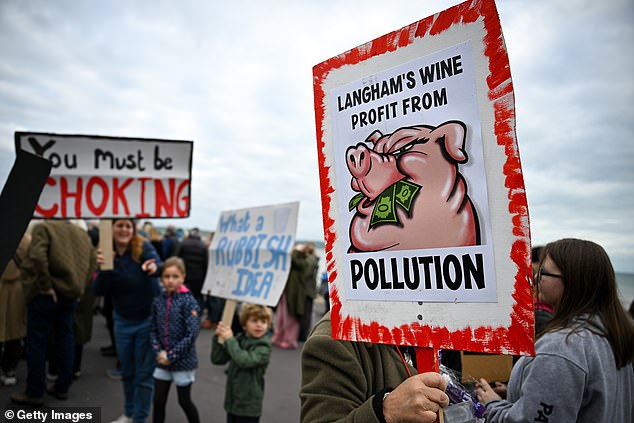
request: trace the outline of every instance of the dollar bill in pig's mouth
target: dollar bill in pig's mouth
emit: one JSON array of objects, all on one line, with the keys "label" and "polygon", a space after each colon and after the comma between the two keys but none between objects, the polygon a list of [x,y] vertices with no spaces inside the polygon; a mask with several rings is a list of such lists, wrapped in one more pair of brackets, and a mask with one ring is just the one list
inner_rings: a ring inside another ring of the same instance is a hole
[{"label": "dollar bill in pig's mouth", "polygon": [[360,203],[363,208],[370,208],[374,202],[369,228],[381,224],[399,224],[400,222],[396,211],[396,207],[402,208],[410,215],[413,203],[418,193],[420,192],[421,186],[412,182],[400,180],[386,188],[373,202],[362,193],[359,193],[352,198],[349,203],[349,210],[351,211],[356,208]]}]

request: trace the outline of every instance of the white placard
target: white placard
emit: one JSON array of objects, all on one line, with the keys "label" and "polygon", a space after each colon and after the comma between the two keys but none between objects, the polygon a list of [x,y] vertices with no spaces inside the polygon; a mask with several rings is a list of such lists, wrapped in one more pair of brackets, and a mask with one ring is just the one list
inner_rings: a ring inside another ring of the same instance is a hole
[{"label": "white placard", "polygon": [[[370,226],[366,237],[354,228],[358,208],[339,207],[341,222],[351,221],[350,230],[342,233],[342,240],[355,247],[354,235],[368,248],[365,252],[345,254],[343,277],[346,298],[352,300],[450,302],[496,302],[496,290],[493,247],[489,221],[489,214],[480,122],[477,100],[471,42],[468,41],[338,87],[330,95],[330,109],[333,110],[335,179],[339,204],[348,204],[360,191],[352,188],[351,179],[363,180],[359,184],[389,185],[392,171],[419,181],[420,188],[414,202],[447,202],[452,187],[462,178],[466,183],[465,201],[473,202],[475,218],[468,230],[478,231],[479,245],[461,246],[456,250],[444,248],[412,248],[400,239],[408,235],[404,232],[417,231],[416,239],[411,245],[433,245],[436,241],[428,231],[430,224],[414,216],[408,224],[400,221]],[[455,167],[456,172],[436,175],[432,172],[411,175],[401,169],[396,161],[377,172],[378,163],[387,161],[388,151],[376,151],[367,167],[375,167],[357,179],[347,156],[354,146],[363,145],[365,160],[373,145],[363,141],[378,129],[384,136],[404,128],[414,128],[422,125],[436,127],[451,119],[462,122],[466,130],[463,150],[467,160],[459,164],[446,153],[435,157],[430,154],[419,165],[443,171],[435,161],[441,161],[449,167]],[[410,250],[405,252],[388,254],[384,250],[385,236],[374,242],[372,232],[389,232],[403,246],[393,245],[389,250]],[[456,214],[456,211],[434,206],[415,210],[429,214]],[[435,196],[436,186],[446,187],[447,195]],[[377,214],[381,199],[375,201],[373,213]],[[397,229],[387,229],[387,225],[403,225]],[[446,231],[466,229],[446,227]],[[389,179],[384,184],[377,179]],[[402,209],[397,203],[392,207]]]},{"label": "white placard", "polygon": [[222,212],[210,248],[210,261],[202,292],[224,298],[272,306],[277,304],[285,287],[291,263],[291,252],[294,246],[299,206],[298,202]]},{"label": "white placard", "polygon": [[192,141],[184,141],[40,133],[28,132],[15,132],[16,149],[21,149],[51,160],[52,171],[33,215],[40,218],[112,218],[121,217],[140,218],[189,217],[190,201],[191,169],[193,146]]}]

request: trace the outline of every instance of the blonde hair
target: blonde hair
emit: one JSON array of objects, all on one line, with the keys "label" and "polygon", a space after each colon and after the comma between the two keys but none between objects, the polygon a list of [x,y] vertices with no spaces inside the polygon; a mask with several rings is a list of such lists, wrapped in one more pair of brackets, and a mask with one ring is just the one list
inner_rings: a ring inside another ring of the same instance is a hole
[{"label": "blonde hair", "polygon": [[186,267],[184,262],[180,257],[172,256],[167,258],[164,262],[163,267],[161,271],[161,276],[163,272],[163,271],[169,267],[175,267],[181,272],[183,276],[186,274]]},{"label": "blonde hair", "polygon": [[268,326],[270,325],[272,318],[272,310],[268,307],[263,305],[248,303],[243,303],[240,309],[239,318],[240,324],[243,328],[245,326],[247,321],[251,318],[262,319],[266,320]]}]

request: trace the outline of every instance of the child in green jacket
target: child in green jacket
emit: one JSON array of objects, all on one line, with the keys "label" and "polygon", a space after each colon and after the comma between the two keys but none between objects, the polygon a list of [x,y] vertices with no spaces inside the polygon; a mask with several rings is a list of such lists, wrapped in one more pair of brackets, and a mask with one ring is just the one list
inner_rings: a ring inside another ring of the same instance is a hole
[{"label": "child in green jacket", "polygon": [[272,317],[271,309],[262,305],[244,303],[240,310],[239,320],[244,332],[234,336],[231,328],[219,323],[212,341],[211,360],[213,364],[224,364],[229,362],[226,386],[224,407],[228,416],[227,423],[257,423],[261,414],[264,391],[264,377],[271,353],[271,339],[268,333]]}]

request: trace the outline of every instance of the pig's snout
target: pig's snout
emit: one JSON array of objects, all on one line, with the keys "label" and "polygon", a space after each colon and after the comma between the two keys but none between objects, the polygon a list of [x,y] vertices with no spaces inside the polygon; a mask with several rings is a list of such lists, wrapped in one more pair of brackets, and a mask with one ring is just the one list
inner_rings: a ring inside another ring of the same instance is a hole
[{"label": "pig's snout", "polygon": [[359,144],[355,147],[349,147],[346,153],[346,157],[347,165],[353,177],[358,178],[362,178],[367,175],[371,167],[371,162],[370,151],[364,144]]},{"label": "pig's snout", "polygon": [[395,157],[389,154],[380,154],[370,149],[363,144],[359,144],[355,147],[349,147],[346,152],[346,162],[352,177],[351,185],[353,190],[360,191],[372,201],[388,187],[402,178],[403,176],[398,170]]}]

